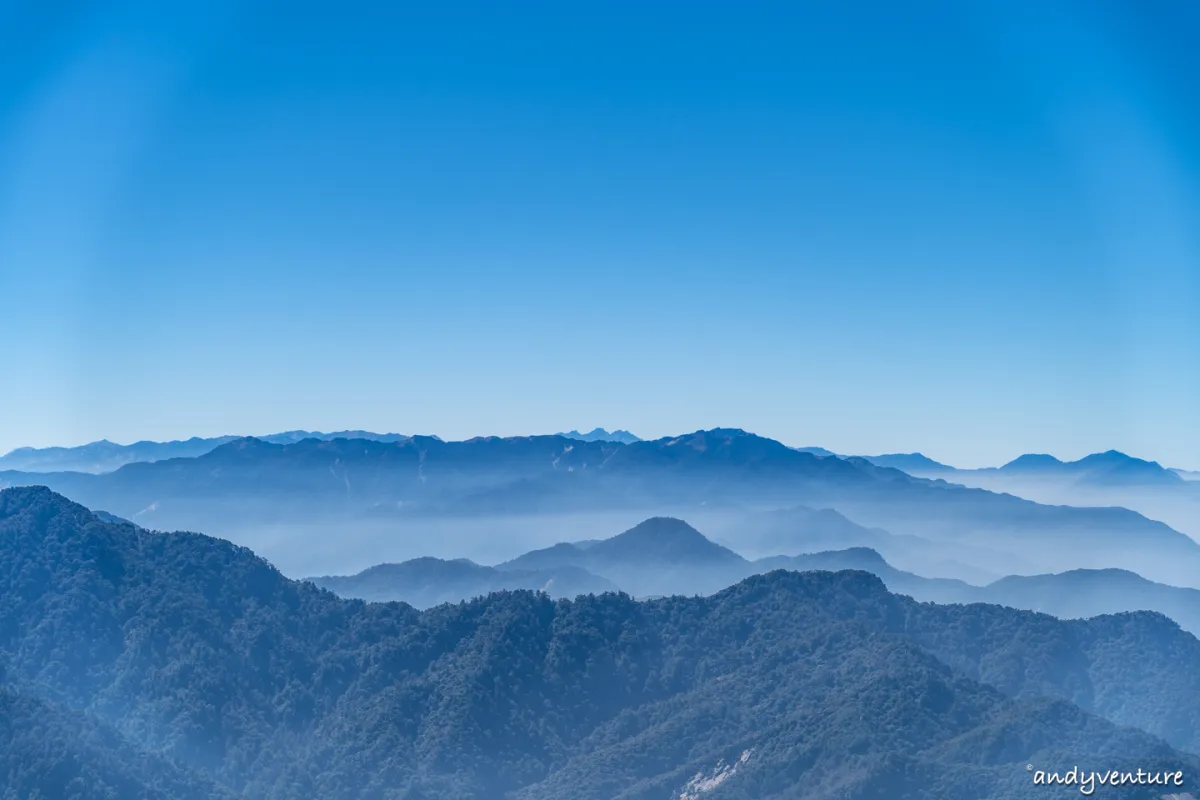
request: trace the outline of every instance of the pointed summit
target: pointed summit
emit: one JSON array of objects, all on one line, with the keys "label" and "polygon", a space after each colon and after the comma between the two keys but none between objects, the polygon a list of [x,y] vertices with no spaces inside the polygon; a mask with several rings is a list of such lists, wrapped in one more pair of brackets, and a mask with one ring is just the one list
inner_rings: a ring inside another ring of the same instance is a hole
[{"label": "pointed summit", "polygon": [[1060,467],[1065,463],[1051,455],[1045,454],[1025,454],[1003,465],[1000,469],[1013,472],[1022,471],[1032,471],[1052,469]]},{"label": "pointed summit", "polygon": [[710,540],[690,525],[679,519],[667,517],[654,517],[646,520],[621,534],[595,544],[588,548],[589,555],[601,559],[616,559],[635,563],[639,561],[655,561],[675,563],[734,563],[744,561],[736,553]]},{"label": "pointed summit", "polygon": [[639,437],[625,430],[618,429],[610,432],[603,428],[598,427],[586,433],[582,433],[577,430],[572,430],[566,433],[561,432],[555,435],[566,438],[589,442],[601,441],[628,444],[642,441]]}]

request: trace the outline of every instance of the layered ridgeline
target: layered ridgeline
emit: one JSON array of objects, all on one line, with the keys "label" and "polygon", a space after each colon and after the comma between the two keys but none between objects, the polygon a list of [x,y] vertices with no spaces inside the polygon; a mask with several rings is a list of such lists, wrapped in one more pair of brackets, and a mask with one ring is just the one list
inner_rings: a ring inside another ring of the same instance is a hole
[{"label": "layered ridgeline", "polygon": [[[102,440],[75,447],[18,448],[0,456],[0,470],[11,470],[41,473],[63,471],[93,473],[109,472],[131,463],[160,461],[175,458],[194,458],[208,453],[220,446],[244,437],[226,435],[215,437],[195,437],[185,440],[163,441],[140,441],[126,445]],[[279,444],[293,443],[305,440],[362,439],[375,441],[392,442],[407,440],[408,436],[392,433],[379,434],[360,430],[350,430],[328,433],[316,431],[295,430],[258,437],[262,441]]]},{"label": "layered ridgeline", "polygon": [[354,575],[311,578],[314,583],[345,597],[376,601],[402,601],[421,608],[476,598],[498,589],[531,589],[562,597],[618,589],[640,597],[676,594],[712,594],[748,577],[780,569],[803,571],[859,570],[878,576],[891,591],[923,601],[942,603],[989,603],[1047,613],[1060,618],[1083,618],[1133,611],[1158,611],[1194,634],[1200,634],[1200,590],[1161,585],[1123,569],[1077,570],[1056,574],[1005,577],[980,586],[956,579],[930,578],[896,568],[871,546],[851,546],[833,550],[820,550],[841,538],[840,544],[854,545],[859,538],[894,547],[887,533],[860,528],[834,512],[794,509],[775,517],[801,527],[770,527],[766,539],[788,554],[750,560],[712,541],[681,519],[653,518],[609,539],[560,544],[531,552],[490,568],[462,559],[417,558],[402,563],[378,565]]},{"label": "layered ridgeline", "polygon": [[1102,487],[1125,486],[1178,486],[1184,479],[1179,470],[1168,469],[1156,462],[1137,458],[1114,450],[1096,453],[1074,461],[1063,461],[1049,454],[1025,454],[1002,466],[976,469],[960,469],[938,462],[919,453],[866,456],[865,459],[879,466],[895,468],[914,475],[973,475],[979,477],[1035,477],[1042,480],[1067,481],[1077,484]]},{"label": "layered ridgeline", "polygon": [[873,456],[866,459],[874,464],[899,469],[914,476],[941,479],[961,485],[1014,494],[1037,502],[1083,506],[1123,506],[1162,521],[1200,539],[1200,484],[1185,470],[1166,468],[1158,463],[1111,450],[1072,461],[1064,461],[1047,454],[1025,454],[1000,467],[977,469],[957,469],[918,454]]},{"label": "layered ridgeline", "polygon": [[[712,595],[639,602],[618,593],[560,601],[534,592],[508,592],[421,612],[403,604],[346,601],[309,583],[288,580],[246,549],[196,534],[158,534],[105,520],[43,488],[0,491],[0,656],[5,666],[2,699],[17,698],[20,720],[46,720],[9,755],[8,796],[105,797],[75,773],[104,767],[109,796],[213,797],[212,781],[245,798],[664,798],[927,798],[1075,796],[1079,789],[1034,787],[1035,770],[1181,771],[1185,785],[1168,791],[1193,791],[1200,748],[1200,674],[1200,643],[1160,615],[1142,613],[1074,622],[993,606],[928,606],[887,592],[880,580],[864,572],[771,572]],[[1120,797],[1160,798],[1164,787],[1124,787]]]},{"label": "layered ridgeline", "polygon": [[559,515],[745,515],[739,534],[751,535],[759,515],[800,505],[838,510],[864,527],[933,543],[926,551],[963,568],[952,572],[923,571],[951,577],[1125,567],[1161,583],[1200,585],[1200,544],[1162,523],[1121,508],[1079,508],[1047,506],[1012,496],[917,477],[861,459],[813,455],[743,431],[720,429],[652,441],[633,442],[585,441],[557,436],[483,438],[455,443],[417,436],[394,442],[361,439],[307,440],[281,445],[250,438],[229,442],[199,457],[133,464],[104,475],[0,473],[0,485],[44,484],[90,507],[101,508],[150,528],[207,530],[252,542],[271,558],[281,561],[297,549],[300,533],[264,541],[245,534],[291,523],[319,541],[352,534],[364,554],[419,536],[432,520],[464,526],[472,520]]},{"label": "layered ridgeline", "polygon": [[583,594],[597,594],[617,590],[616,584],[585,569],[560,564],[546,569],[501,569],[477,564],[467,559],[447,560],[423,556],[400,563],[378,565],[351,576],[329,576],[310,579],[315,583],[342,596],[370,601],[402,601],[419,608],[426,608],[448,602],[458,602],[498,591],[526,589],[543,592],[555,598],[570,598]]},{"label": "layered ridgeline", "polygon": [[[193,458],[207,453],[218,447],[244,437],[227,435],[215,437],[193,437],[187,440],[157,441],[145,440],[126,445],[103,440],[72,447],[21,447],[0,456],[0,470],[43,472],[67,471],[93,473],[109,472],[131,463],[160,461],[175,458]],[[288,444],[310,439],[325,441],[337,439],[360,439],[373,441],[394,442],[407,440],[410,436],[394,433],[377,433],[361,430],[347,430],[332,432],[293,430],[257,437],[262,441],[278,444]],[[627,443],[642,441],[629,431],[597,428],[585,433],[574,430],[556,435],[586,441],[609,441]]]}]

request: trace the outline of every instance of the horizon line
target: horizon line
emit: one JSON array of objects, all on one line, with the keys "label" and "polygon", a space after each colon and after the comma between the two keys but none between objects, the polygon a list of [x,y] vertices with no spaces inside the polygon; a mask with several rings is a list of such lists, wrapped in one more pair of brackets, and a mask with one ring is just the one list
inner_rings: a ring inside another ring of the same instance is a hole
[{"label": "horizon line", "polygon": [[[219,434],[210,436],[194,435],[180,438],[158,439],[143,438],[124,443],[105,438],[72,445],[29,445],[19,446],[0,454],[1,459],[21,452],[53,450],[76,450],[95,445],[107,444],[122,448],[128,448],[140,444],[168,444],[227,438],[231,441],[250,438],[264,440],[269,437],[292,433],[307,433],[327,436],[333,433],[358,432],[381,436],[394,436],[435,438],[447,443],[461,443],[482,438],[512,439],[545,436],[567,436],[571,431],[583,435],[598,429],[610,434],[622,432],[637,436],[628,427],[606,428],[595,426],[587,429],[576,428],[552,433],[478,434],[462,438],[446,438],[437,434],[403,433],[392,431],[382,433],[362,428],[349,428],[341,430],[325,431],[313,428],[292,428],[264,434]],[[960,466],[935,458],[922,450],[898,451],[868,454],[844,453],[819,445],[790,445],[781,439],[742,428],[718,426],[649,438],[638,437],[639,441],[651,442],[720,430],[735,430],[761,438],[777,442],[793,450],[823,449],[840,458],[878,458],[888,456],[920,456],[957,471],[996,469],[1025,456],[1048,455],[1063,463],[1073,463],[1091,456],[1113,452],[1150,463],[1154,463],[1167,470],[1190,472],[1200,471],[1200,468],[1168,466],[1159,460],[1132,455],[1119,449],[1109,448],[1091,451],[1076,458],[1063,457],[1049,452],[1023,452],[1001,463],[981,466]]]}]

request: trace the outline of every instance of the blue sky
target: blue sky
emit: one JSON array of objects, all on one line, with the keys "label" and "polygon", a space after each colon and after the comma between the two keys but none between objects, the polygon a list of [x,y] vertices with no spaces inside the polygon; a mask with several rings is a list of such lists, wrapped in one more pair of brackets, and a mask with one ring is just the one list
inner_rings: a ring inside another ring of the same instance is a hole
[{"label": "blue sky", "polygon": [[466,437],[608,425],[650,437],[716,426],[738,426],[789,442],[851,452],[919,451],[964,466],[998,463],[1029,450],[1074,457],[1113,447],[1182,467],[1200,468],[1200,53],[1200,8],[1191,2],[932,2],[435,4],[191,2],[9,3],[0,6],[0,336],[4,344],[0,447],[349,427]]}]

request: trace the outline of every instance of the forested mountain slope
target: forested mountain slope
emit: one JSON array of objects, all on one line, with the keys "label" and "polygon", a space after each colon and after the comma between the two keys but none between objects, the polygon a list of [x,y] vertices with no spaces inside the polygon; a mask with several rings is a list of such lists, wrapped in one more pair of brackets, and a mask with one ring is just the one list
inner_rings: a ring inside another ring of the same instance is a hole
[{"label": "forested mountain slope", "polygon": [[[1179,749],[1200,750],[1194,671],[1200,643],[1157,615],[1133,615],[1073,623],[997,607],[924,605],[888,593],[876,577],[860,572],[775,572],[750,579],[708,598],[673,598],[639,603],[620,593],[557,601],[533,592],[501,592],[476,601],[419,612],[404,604],[345,601],[310,584],[288,580],[245,549],[197,534],[157,534],[105,521],[43,488],[0,491],[0,656],[7,665],[6,686],[31,687],[44,701],[92,715],[141,748],[207,776],[247,798],[679,798],[700,775],[737,765],[705,798],[963,798],[983,790],[992,798],[1025,798],[1033,789],[1025,766],[1169,769],[1200,775],[1200,761]],[[114,769],[137,775],[137,755],[119,755]],[[1163,737],[1115,726],[1075,704]],[[1158,797],[1163,792],[1143,787],[1122,797]]]}]

